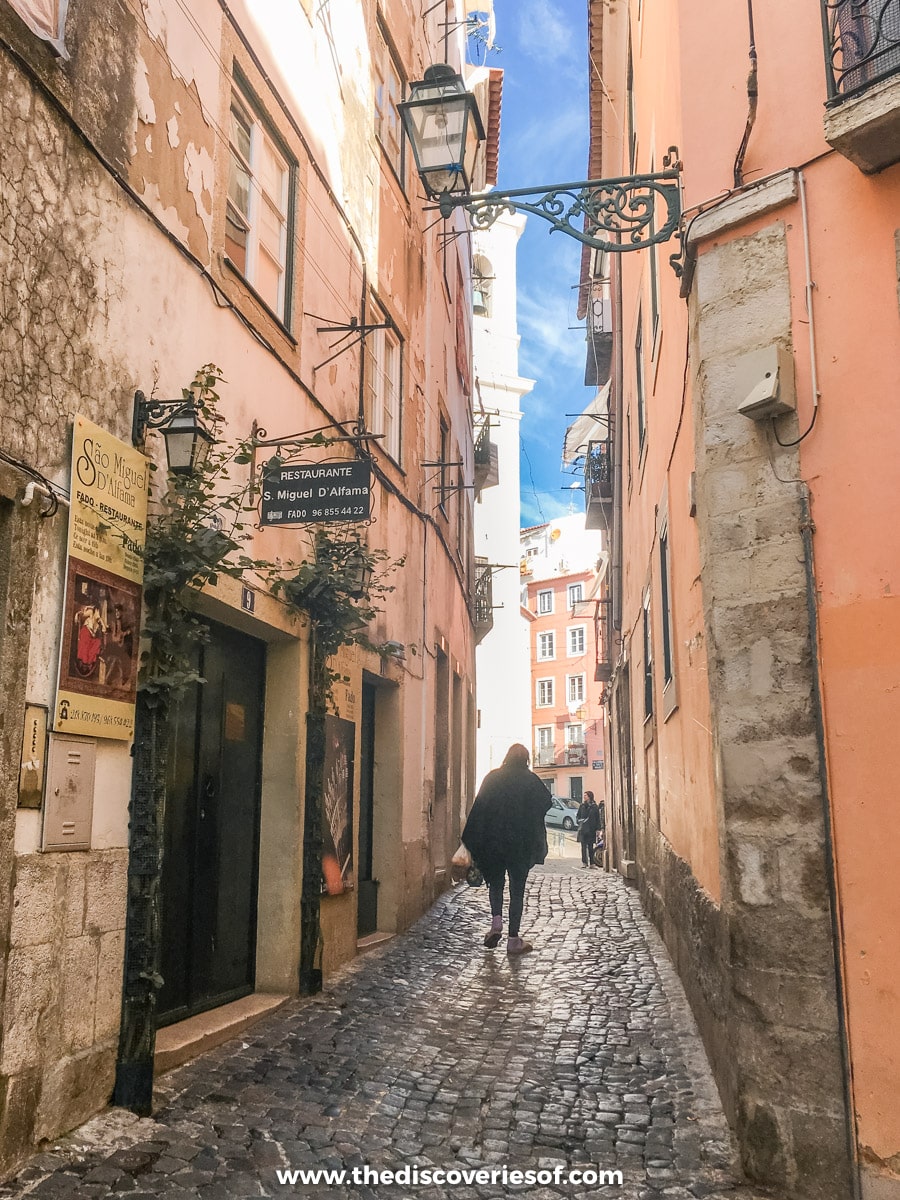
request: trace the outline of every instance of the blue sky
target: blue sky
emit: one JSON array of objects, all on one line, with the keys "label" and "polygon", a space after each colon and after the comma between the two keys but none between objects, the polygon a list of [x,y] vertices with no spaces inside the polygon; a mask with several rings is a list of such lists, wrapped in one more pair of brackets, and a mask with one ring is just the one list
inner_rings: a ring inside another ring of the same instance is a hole
[{"label": "blue sky", "polygon": [[[587,0],[494,0],[499,53],[490,53],[487,62],[504,70],[498,188],[534,187],[586,179],[588,148]],[[521,337],[519,373],[538,382],[523,402],[521,474],[522,526],[528,526],[566,513],[572,496],[581,511],[584,493],[562,491],[575,478],[560,471],[562,444],[569,413],[581,412],[592,396],[584,384],[585,349],[583,325],[576,317],[581,244],[561,232],[550,233],[551,226],[540,217],[530,216],[518,250],[518,324]]]}]

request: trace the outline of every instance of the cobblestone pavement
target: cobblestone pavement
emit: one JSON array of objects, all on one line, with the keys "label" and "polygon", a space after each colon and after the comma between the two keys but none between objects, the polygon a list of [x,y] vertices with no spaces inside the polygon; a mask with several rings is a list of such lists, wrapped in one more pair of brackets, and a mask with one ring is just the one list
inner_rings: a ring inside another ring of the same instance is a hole
[{"label": "cobblestone pavement", "polygon": [[[761,1195],[735,1183],[727,1128],[685,998],[660,941],[642,914],[637,896],[618,877],[556,859],[530,877],[523,931],[535,944],[535,953],[515,960],[480,944],[488,924],[486,892],[461,886],[444,896],[408,934],[353,962],[319,998],[293,1001],[240,1038],[161,1078],[156,1116],[142,1120],[111,1109],[31,1161],[0,1195],[51,1200],[127,1195],[132,1200],[231,1200],[292,1195],[427,1200],[521,1196],[542,1200],[596,1193],[628,1200],[757,1200]],[[398,1172],[400,1182],[280,1184],[277,1171],[321,1168],[362,1174],[365,1169]],[[622,1183],[574,1182],[568,1171],[622,1171]],[[483,1171],[468,1182],[427,1182],[427,1170]],[[534,1172],[516,1183],[512,1171]]]}]

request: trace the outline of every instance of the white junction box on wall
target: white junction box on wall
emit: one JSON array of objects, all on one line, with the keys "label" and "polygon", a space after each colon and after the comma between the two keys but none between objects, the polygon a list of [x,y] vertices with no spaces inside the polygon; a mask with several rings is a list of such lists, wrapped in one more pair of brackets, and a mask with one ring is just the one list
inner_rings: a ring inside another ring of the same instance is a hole
[{"label": "white junction box on wall", "polygon": [[795,409],[794,363],[790,350],[778,344],[773,344],[741,357],[736,364],[735,387],[738,399],[738,412],[753,420],[761,420],[779,416]]},{"label": "white junction box on wall", "polygon": [[47,764],[47,778],[42,845],[43,851],[81,850],[90,848],[93,806],[96,753],[96,741],[51,733]]}]

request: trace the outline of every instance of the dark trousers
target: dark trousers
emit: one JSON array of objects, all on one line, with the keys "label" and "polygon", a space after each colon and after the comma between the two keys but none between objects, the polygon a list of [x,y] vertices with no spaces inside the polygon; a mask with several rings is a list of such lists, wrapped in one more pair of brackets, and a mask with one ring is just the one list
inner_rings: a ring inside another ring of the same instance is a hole
[{"label": "dark trousers", "polygon": [[492,917],[502,916],[504,899],[505,877],[509,873],[510,890],[508,932],[510,937],[518,937],[524,905],[524,897],[528,871],[520,872],[514,869],[509,869],[489,881],[489,893]]},{"label": "dark trousers", "polygon": [[592,866],[591,856],[593,848],[593,840],[589,843],[587,839],[581,840],[581,853],[583,866]]}]

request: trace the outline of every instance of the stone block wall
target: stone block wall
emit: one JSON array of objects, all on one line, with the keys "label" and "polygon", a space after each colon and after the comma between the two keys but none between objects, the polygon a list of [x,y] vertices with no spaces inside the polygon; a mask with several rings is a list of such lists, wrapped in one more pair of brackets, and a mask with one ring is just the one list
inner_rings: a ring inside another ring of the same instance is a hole
[{"label": "stone block wall", "polygon": [[81,1122],[108,1101],[112,1088],[120,1016],[124,938],[127,853],[125,849],[79,853],[19,855],[15,860],[12,920],[3,1013],[3,1039],[0,1054],[0,1084],[5,1122],[2,1162],[8,1165],[33,1145]]},{"label": "stone block wall", "polygon": [[[773,344],[791,349],[791,308],[786,229],[778,220],[755,234],[706,249],[699,255],[691,306],[696,442],[697,504],[714,739],[723,839],[723,902],[729,988],[723,1013],[727,1056],[711,1045],[715,1067],[733,1108],[745,1168],[752,1177],[821,1199],[851,1195],[839,1011],[834,974],[833,935],[827,878],[823,785],[819,765],[802,528],[805,511],[797,450],[778,447],[767,422],[753,422],[737,412],[736,368],[742,355]],[[783,442],[797,436],[796,419],[786,417],[778,424]],[[723,929],[718,925],[712,955],[721,953]]]}]

